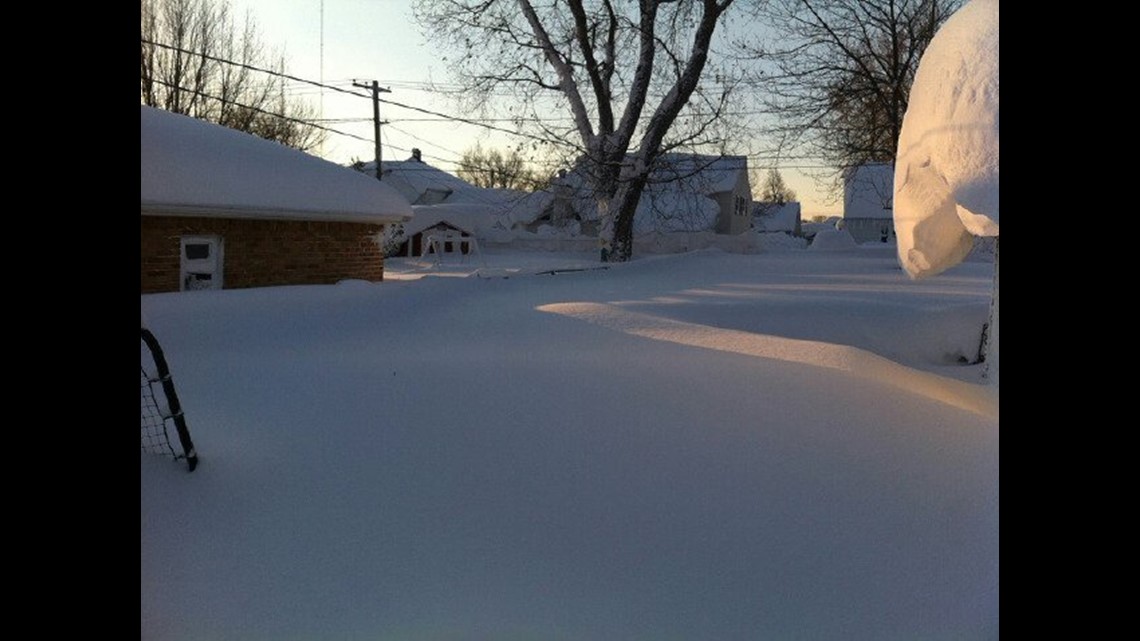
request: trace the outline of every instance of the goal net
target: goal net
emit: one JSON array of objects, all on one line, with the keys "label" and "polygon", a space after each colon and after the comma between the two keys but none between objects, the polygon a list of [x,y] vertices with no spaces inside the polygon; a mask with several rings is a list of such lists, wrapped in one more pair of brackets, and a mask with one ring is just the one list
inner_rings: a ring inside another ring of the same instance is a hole
[{"label": "goal net", "polygon": [[191,472],[197,467],[198,458],[188,431],[178,397],[162,350],[157,340],[145,326],[142,331],[141,386],[141,448],[144,453],[159,454],[186,461]]}]

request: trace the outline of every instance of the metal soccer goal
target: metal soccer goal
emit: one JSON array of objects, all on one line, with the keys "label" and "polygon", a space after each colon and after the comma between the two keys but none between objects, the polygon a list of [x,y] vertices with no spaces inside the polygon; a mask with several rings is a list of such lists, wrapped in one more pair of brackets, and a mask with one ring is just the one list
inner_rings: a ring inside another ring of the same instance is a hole
[{"label": "metal soccer goal", "polygon": [[[190,437],[164,354],[157,340],[145,326],[142,330],[141,401],[141,448],[143,452],[169,456],[177,460],[186,460],[190,471],[194,471],[198,463],[198,457]],[[170,436],[170,425],[173,425],[176,435],[177,450]]]}]

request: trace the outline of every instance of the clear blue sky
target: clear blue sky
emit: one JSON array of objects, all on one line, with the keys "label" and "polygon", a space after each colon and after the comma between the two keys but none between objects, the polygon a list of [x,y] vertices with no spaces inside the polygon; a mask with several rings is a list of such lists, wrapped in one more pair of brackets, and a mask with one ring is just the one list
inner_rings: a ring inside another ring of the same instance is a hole
[{"label": "clear blue sky", "polygon": [[[283,52],[288,74],[360,93],[367,91],[353,87],[353,79],[365,82],[377,80],[381,87],[392,89],[381,98],[447,114],[460,115],[455,105],[427,89],[426,82],[449,80],[441,52],[427,46],[411,14],[410,0],[230,0],[238,18],[248,10],[258,25],[258,30],[266,47]],[[460,123],[435,121],[426,123],[427,114],[381,104],[381,118],[391,123],[382,127],[383,155],[385,159],[406,159],[413,147],[421,148],[427,162],[451,172],[463,151],[477,144],[502,148],[518,140],[508,135]],[[292,93],[309,96],[314,105],[321,105],[327,126],[355,137],[331,134],[319,154],[334,162],[347,163],[354,159],[372,160],[374,154],[371,100],[299,83],[289,83]],[[818,214],[838,215],[843,203],[828,203],[828,195],[809,177],[794,169],[781,169],[786,182],[797,192],[805,218]]]}]

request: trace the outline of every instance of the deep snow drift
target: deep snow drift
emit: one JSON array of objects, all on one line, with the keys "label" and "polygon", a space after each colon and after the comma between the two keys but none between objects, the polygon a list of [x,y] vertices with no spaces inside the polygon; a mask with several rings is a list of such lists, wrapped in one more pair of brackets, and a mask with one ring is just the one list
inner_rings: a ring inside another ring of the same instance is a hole
[{"label": "deep snow drift", "polygon": [[917,69],[899,139],[894,189],[894,218],[900,261],[909,274],[918,277],[936,274],[960,262],[971,251],[976,236],[999,236],[999,0],[971,0],[946,21],[925,51]]},{"label": "deep snow drift", "polygon": [[[899,267],[892,246],[740,255],[711,251],[648,257],[603,269],[589,257],[536,253],[520,257],[489,252],[477,262],[430,267],[393,259],[386,282],[143,295],[142,311],[165,351],[202,462],[196,472],[153,454],[141,457],[141,637],[184,640],[376,639],[433,640],[504,639],[885,640],[997,638],[998,617],[998,427],[996,390],[979,383],[980,365],[967,365],[989,306],[992,262],[969,260],[935,278],[912,282]],[[527,275],[553,267],[583,270]]]}]

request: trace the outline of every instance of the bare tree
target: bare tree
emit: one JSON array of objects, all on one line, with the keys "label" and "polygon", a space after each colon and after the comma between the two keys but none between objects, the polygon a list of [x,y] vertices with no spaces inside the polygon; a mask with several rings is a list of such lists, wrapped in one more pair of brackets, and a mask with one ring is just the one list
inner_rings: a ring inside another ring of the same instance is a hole
[{"label": "bare tree", "polygon": [[751,0],[750,6],[774,31],[770,43],[740,42],[745,55],[761,63],[757,69],[764,81],[764,108],[777,116],[772,136],[783,153],[796,152],[823,159],[837,170],[830,176],[838,187],[843,169],[873,162],[893,162],[911,85],[922,54],[939,26],[962,4],[963,0]]},{"label": "bare tree", "polygon": [[[700,83],[709,61],[715,31],[733,0],[550,0],[538,4],[530,0],[416,0],[415,14],[429,38],[455,52],[451,68],[468,98],[488,107],[492,94],[507,91],[516,99],[507,107],[519,131],[544,144],[557,144],[578,157],[575,164],[592,188],[600,222],[601,257],[605,261],[625,261],[632,257],[633,216],[655,161],[665,152],[683,145],[723,144],[727,132],[718,129],[734,81],[726,73],[714,74],[717,83]],[[552,110],[571,116],[572,126],[560,129],[548,118]]]},{"label": "bare tree", "polygon": [[520,190],[532,190],[541,188],[543,181],[535,171],[527,167],[526,161],[516,148],[504,153],[496,149],[484,150],[481,145],[477,144],[463,153],[456,172],[459,177],[476,186],[486,188],[496,188]]},{"label": "bare tree", "polygon": [[766,203],[774,203],[780,205],[794,201],[796,197],[796,192],[786,185],[780,171],[776,168],[769,168],[762,180],[757,176],[753,179],[757,185],[762,185],[760,200]]},{"label": "bare tree", "polygon": [[240,28],[234,21],[228,0],[143,0],[141,4],[141,100],[143,104],[190,116],[263,137],[304,151],[320,145],[323,136],[320,129],[306,123],[314,117],[315,111],[309,104],[287,97],[283,77],[255,70],[275,66],[277,75],[284,72],[284,57],[268,54],[258,35],[253,19],[247,14]]}]

